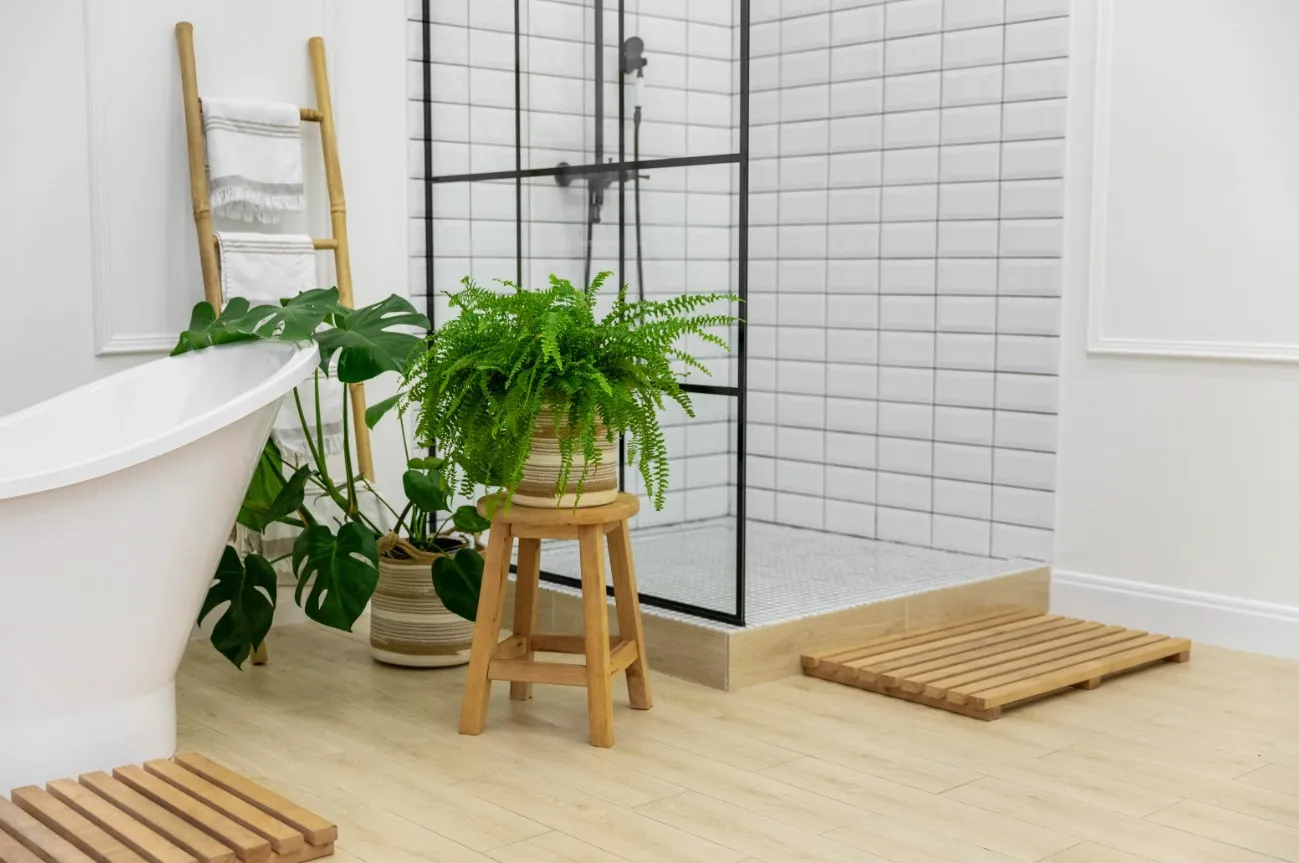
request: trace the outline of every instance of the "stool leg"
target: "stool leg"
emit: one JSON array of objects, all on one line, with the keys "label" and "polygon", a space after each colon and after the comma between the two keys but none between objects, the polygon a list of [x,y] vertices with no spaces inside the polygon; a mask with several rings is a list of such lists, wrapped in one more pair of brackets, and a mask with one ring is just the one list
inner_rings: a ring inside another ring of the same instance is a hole
[{"label": "stool leg", "polygon": [[589,720],[591,746],[608,747],[613,745],[613,727],[609,637],[604,570],[603,529],[601,525],[579,526],[579,537]]},{"label": "stool leg", "polygon": [[482,732],[485,724],[490,692],[489,668],[498,642],[512,541],[509,525],[498,524],[492,527],[486,556],[467,679],[459,726],[460,734],[476,735]]},{"label": "stool leg", "polygon": [[[534,660],[535,654],[531,647],[530,640],[537,627],[539,579],[540,573],[540,539],[521,537],[518,542],[519,546],[515,595],[513,633],[524,637],[528,642],[527,652],[520,658],[529,661]],[[515,700],[529,700],[532,696],[532,683],[514,681],[510,685],[510,697]]]},{"label": "stool leg", "polygon": [[633,709],[649,709],[652,705],[651,689],[648,673],[648,662],[633,559],[628,522],[624,520],[607,535],[615,592],[615,600],[619,625],[619,639],[625,641],[635,641],[638,657],[626,670],[627,683],[630,703]]}]

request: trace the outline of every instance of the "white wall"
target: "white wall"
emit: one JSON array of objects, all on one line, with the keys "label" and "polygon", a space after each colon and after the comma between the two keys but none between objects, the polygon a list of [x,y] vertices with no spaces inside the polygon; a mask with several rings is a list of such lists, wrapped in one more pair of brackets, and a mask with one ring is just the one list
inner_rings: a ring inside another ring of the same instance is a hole
[{"label": "white wall", "polygon": [[[353,273],[358,303],[406,291],[405,168],[405,16],[402,4],[338,0],[211,3],[156,0],[118,4],[49,0],[0,4],[0,214],[0,260],[3,264],[4,337],[0,339],[0,366],[7,374],[0,391],[0,413],[9,412],[98,377],[166,353],[202,293],[190,206],[174,26],[181,19],[195,22],[200,92],[313,103],[305,41],[309,35],[324,35],[330,63],[352,244]],[[390,435],[376,442],[381,481],[399,491],[399,440]],[[327,224],[327,206],[317,206],[304,225],[315,234]],[[308,147],[308,181],[322,177],[317,144]],[[322,280],[330,278],[328,256],[322,256]],[[323,203],[323,185],[311,189]]]},{"label": "white wall", "polygon": [[1298,61],[1291,39],[1299,29],[1299,7],[1289,0],[1143,0],[1075,0],[1070,99],[1070,142],[1056,560],[1055,609],[1237,647],[1299,657],[1299,365],[1299,261],[1292,252],[1299,225],[1299,165],[1293,146],[1299,136]]}]

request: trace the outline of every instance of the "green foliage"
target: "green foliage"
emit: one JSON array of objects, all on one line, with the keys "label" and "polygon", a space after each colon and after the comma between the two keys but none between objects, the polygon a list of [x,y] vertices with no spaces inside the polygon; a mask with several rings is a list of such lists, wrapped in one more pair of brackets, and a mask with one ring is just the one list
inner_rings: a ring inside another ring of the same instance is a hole
[{"label": "green foliage", "polygon": [[454,556],[438,557],[432,566],[435,591],[439,598],[450,611],[470,621],[475,621],[479,594],[484,568],[484,561],[481,555],[472,549],[467,548],[459,550]]},{"label": "green foliage", "polygon": [[228,602],[228,608],[220,617],[214,627],[211,640],[218,651],[237,667],[241,667],[254,648],[262,643],[270,629],[275,608],[276,580],[273,566],[260,555],[250,554],[242,561],[234,548],[227,546],[224,550],[216,571],[213,583],[197,619],[200,624],[214,609]]},{"label": "green foliage", "polygon": [[681,346],[687,336],[726,349],[728,343],[714,332],[735,322],[730,315],[707,312],[708,307],[738,299],[728,294],[687,294],[664,301],[629,302],[624,285],[609,314],[596,316],[597,297],[610,272],[599,274],[585,291],[552,275],[547,289],[530,291],[506,282],[504,294],[483,288],[467,278],[449,300],[460,312],[430,336],[428,350],[409,375],[408,400],[419,404],[418,438],[427,443],[435,440],[455,469],[455,479],[466,494],[483,484],[512,493],[522,477],[534,426],[544,408],[553,411],[561,458],[557,490],[568,485],[578,452],[586,461],[576,484],[578,495],[599,456],[597,436],[602,425],[608,438],[627,434],[629,460],[637,466],[656,508],[662,509],[669,478],[668,455],[658,413],[672,400],[693,416],[691,400],[679,382],[690,369],[709,374],[705,365]]},{"label": "green foliage", "polygon": [[410,357],[421,348],[421,338],[393,327],[417,327],[426,331],[429,327],[429,319],[417,312],[406,299],[393,295],[376,304],[336,316],[334,328],[322,331],[316,337],[320,349],[322,369],[328,369],[334,356],[338,353],[337,378],[344,383],[364,382],[387,372],[405,373]]},{"label": "green foliage", "polygon": [[[369,600],[377,584],[381,528],[362,512],[358,495],[367,491],[383,499],[354,469],[348,435],[351,422],[344,421],[344,479],[334,481],[316,429],[308,428],[297,391],[293,393],[312,459],[286,476],[284,459],[273,441],[268,439],[250,482],[236,521],[260,533],[276,522],[301,528],[290,555],[297,584],[295,600],[312,620],[349,631]],[[307,291],[278,305],[251,306],[245,299],[232,299],[218,318],[206,302],[197,304],[173,354],[253,340],[317,341],[322,359],[316,375],[316,417],[320,417],[319,386],[343,386],[344,414],[347,410],[347,384],[367,381],[389,371],[406,377],[424,342],[411,329],[428,331],[429,322],[404,299],[394,296],[355,311],[340,304],[337,289]],[[435,588],[452,612],[473,619],[482,572],[481,555],[463,541],[440,535],[452,521],[458,530],[479,532],[487,525],[450,511],[439,528],[437,512],[450,510],[450,488],[441,458],[411,459],[402,484],[411,502],[401,514],[394,511],[397,532],[407,532],[412,543],[423,550],[461,549],[451,564],[429,572]],[[234,547],[226,547],[199,617],[200,622],[223,606],[210,640],[236,667],[241,665],[269,632],[277,597],[274,562],[252,553],[241,560]],[[339,511],[337,527],[316,522],[304,502],[309,490],[332,501]],[[368,408],[364,417],[371,429],[402,400],[396,395]]]},{"label": "green foliage", "polygon": [[[376,533],[358,521],[349,521],[341,526],[335,535],[329,527],[318,524],[305,527],[294,542],[292,554],[293,569],[298,581],[295,599],[310,619],[348,632],[363,611],[377,585],[379,555]],[[305,604],[302,594],[310,588]]]}]

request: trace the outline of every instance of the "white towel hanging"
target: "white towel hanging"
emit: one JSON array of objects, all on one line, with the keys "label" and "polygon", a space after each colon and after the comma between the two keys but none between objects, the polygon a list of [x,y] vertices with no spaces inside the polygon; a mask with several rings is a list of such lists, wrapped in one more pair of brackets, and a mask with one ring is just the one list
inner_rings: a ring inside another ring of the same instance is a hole
[{"label": "white towel hanging", "polygon": [[203,122],[206,139],[211,204],[215,215],[252,222],[275,223],[286,213],[298,213],[304,210],[303,168],[300,109],[292,104],[209,98],[202,102]]}]

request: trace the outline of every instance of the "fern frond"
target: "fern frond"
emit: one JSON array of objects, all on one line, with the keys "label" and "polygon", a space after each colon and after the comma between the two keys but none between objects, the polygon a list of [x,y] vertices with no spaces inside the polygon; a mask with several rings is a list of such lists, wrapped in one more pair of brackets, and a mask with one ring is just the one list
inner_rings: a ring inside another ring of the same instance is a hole
[{"label": "fern frond", "polygon": [[543,408],[555,412],[560,459],[559,486],[567,485],[579,454],[584,462],[574,485],[580,494],[600,459],[599,439],[626,435],[628,460],[640,472],[647,496],[661,509],[669,483],[668,449],[658,417],[670,401],[694,416],[689,395],[681,388],[678,368],[708,373],[708,366],[686,348],[691,341],[726,349],[725,339],[717,333],[736,319],[716,312],[717,305],[737,301],[731,294],[688,294],[664,300],[629,301],[627,286],[620,286],[612,309],[598,320],[595,315],[599,294],[611,274],[601,273],[583,290],[553,274],[546,289],[532,291],[502,280],[502,291],[488,290],[467,277],[447,301],[459,313],[429,337],[425,354],[408,376],[404,408],[418,403],[417,437],[423,444],[435,440],[451,465],[450,481],[465,495],[481,484],[511,493],[521,479],[530,448],[532,432]]}]

